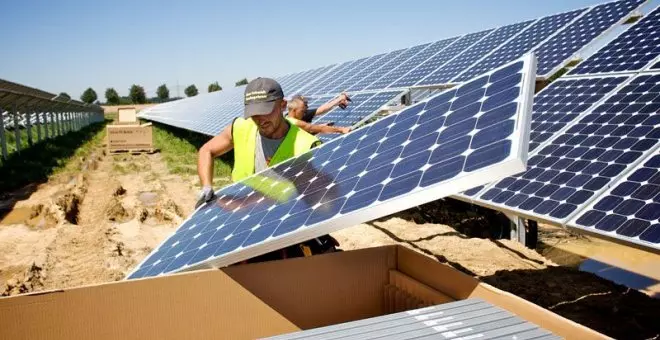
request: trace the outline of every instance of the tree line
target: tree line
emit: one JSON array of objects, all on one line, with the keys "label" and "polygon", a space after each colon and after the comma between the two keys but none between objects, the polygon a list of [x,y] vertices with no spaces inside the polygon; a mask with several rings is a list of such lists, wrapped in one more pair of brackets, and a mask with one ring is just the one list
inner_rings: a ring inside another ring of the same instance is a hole
[{"label": "tree line", "polygon": [[[170,92],[166,84],[160,85],[156,91],[156,97],[152,98],[147,98],[144,88],[139,85],[133,84],[129,89],[129,96],[119,96],[118,92],[113,88],[107,88],[105,92],[106,105],[126,105],[133,104],[160,103],[168,101],[172,99],[179,99],[170,97]],[[94,103],[99,104],[98,96],[95,90],[90,87],[84,91],[80,97],[81,101],[90,104]],[[194,97],[200,93],[195,84],[192,84],[185,88],[184,92],[187,97]],[[208,85],[207,90],[209,93],[223,90],[217,81]],[[248,84],[247,77],[235,82],[235,86],[240,86]],[[62,92],[59,96],[68,99],[72,98],[66,93]]]}]

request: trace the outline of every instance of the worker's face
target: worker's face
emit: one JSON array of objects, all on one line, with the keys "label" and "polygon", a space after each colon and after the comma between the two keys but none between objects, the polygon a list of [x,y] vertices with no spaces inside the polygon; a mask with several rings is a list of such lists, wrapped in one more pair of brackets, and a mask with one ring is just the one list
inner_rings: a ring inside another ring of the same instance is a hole
[{"label": "worker's face", "polygon": [[282,114],[283,110],[286,106],[286,101],[279,100],[276,104],[273,109],[269,114],[252,116],[251,119],[257,124],[259,131],[263,136],[268,137],[272,135],[281,128],[281,124],[285,124],[284,119]]},{"label": "worker's face", "polygon": [[289,110],[289,115],[294,118],[298,119],[302,119],[304,113],[308,108],[307,103],[301,100],[295,100],[292,106]]}]

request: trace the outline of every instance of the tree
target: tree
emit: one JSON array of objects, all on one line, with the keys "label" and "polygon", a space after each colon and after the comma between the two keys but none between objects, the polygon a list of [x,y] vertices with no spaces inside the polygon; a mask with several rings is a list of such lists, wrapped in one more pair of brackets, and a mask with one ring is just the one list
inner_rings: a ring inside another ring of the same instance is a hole
[{"label": "tree", "polygon": [[90,104],[97,100],[97,94],[91,87],[86,90],[83,93],[80,98],[81,100],[82,101],[88,104]]},{"label": "tree", "polygon": [[161,84],[157,89],[157,97],[161,100],[163,101],[169,99],[169,90],[166,85],[167,84]]},{"label": "tree", "polygon": [[216,82],[209,84],[208,89],[208,91],[209,93],[219,91],[223,90],[222,89],[222,87],[218,84],[217,80]]},{"label": "tree", "polygon": [[67,99],[71,99],[71,97],[65,92],[61,92],[59,95],[59,96]]},{"label": "tree", "polygon": [[107,88],[105,92],[106,103],[112,105],[118,105],[120,102],[120,98],[118,94],[114,88]]},{"label": "tree", "polygon": [[198,90],[194,84],[192,84],[185,89],[184,92],[188,97],[193,97],[197,95],[198,94]]},{"label": "tree", "polygon": [[244,78],[240,80],[235,83],[235,86],[239,86],[246,85],[248,84],[248,80],[245,78]]},{"label": "tree", "polygon": [[130,89],[129,91],[129,95],[131,100],[133,104],[144,104],[146,101],[146,96],[145,91],[143,87],[135,84],[133,84]]}]

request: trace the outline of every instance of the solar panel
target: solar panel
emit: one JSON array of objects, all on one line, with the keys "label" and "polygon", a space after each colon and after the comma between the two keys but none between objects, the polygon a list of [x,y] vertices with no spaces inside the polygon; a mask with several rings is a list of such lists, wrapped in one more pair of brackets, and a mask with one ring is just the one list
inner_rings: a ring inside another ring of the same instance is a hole
[{"label": "solar panel", "polygon": [[[219,190],[217,201],[203,205],[129,275],[130,279],[214,266],[225,266],[328,233],[465,190],[475,185],[484,184],[525,169],[526,150],[535,74],[535,57],[528,56],[453,89],[444,92],[341,137],[301,155]],[[498,108],[513,103],[517,109],[503,113]],[[481,104],[477,111],[464,109],[477,102]]]},{"label": "solar panel", "polygon": [[388,88],[399,88],[411,86],[437,69],[448,61],[456,56],[460,53],[474,44],[488,34],[492,32],[492,30],[487,30],[465,35],[443,50],[419,65],[393,83],[388,86]]},{"label": "solar panel", "polygon": [[350,63],[345,67],[330,75],[323,80],[318,82],[314,85],[304,88],[304,92],[308,94],[314,95],[318,95],[325,94],[330,90],[329,86],[334,82],[339,80],[344,79],[352,74],[352,72],[357,72],[363,64],[368,63],[371,58],[362,58]]},{"label": "solar panel", "polygon": [[443,84],[447,83],[453,78],[477,61],[485,56],[493,50],[532,24],[535,20],[531,20],[498,28],[493,32],[461,54],[416,84],[417,86],[439,84]]},{"label": "solar panel", "polygon": [[462,339],[541,339],[560,339],[550,332],[522,319],[503,309],[480,299],[473,298],[391,314],[306,330],[265,338],[270,340],[301,339],[384,339],[423,339],[454,338],[458,336]]},{"label": "solar panel", "polygon": [[282,87],[285,94],[290,93],[295,93],[299,89],[307,86],[316,80],[334,71],[339,67],[336,63],[328,66],[318,68],[307,74],[297,79],[293,82],[287,85],[287,87]]},{"label": "solar panel", "polygon": [[616,182],[609,190],[574,219],[568,225],[572,227],[650,248],[656,251],[660,251],[660,152],[657,150],[632,170],[629,175],[623,179]]},{"label": "solar panel", "polygon": [[535,95],[532,119],[529,152],[533,151],[542,143],[550,139],[572,122],[581,114],[587,111],[630,77],[624,76],[617,77],[596,77],[572,79],[559,79],[554,82]]},{"label": "solar panel", "polygon": [[660,54],[660,7],[656,7],[651,13],[624,32],[589,58],[567,73],[568,75],[607,73],[633,71],[641,70]]},{"label": "solar panel", "polygon": [[353,60],[341,63],[337,66],[314,80],[310,80],[302,83],[300,85],[294,92],[299,93],[305,93],[312,94],[318,86],[322,86],[333,79],[338,75],[342,74],[356,64],[364,61],[360,59],[358,60]]},{"label": "solar panel", "polygon": [[536,51],[538,58],[538,69],[537,76],[547,78],[564,66],[575,53],[586,46],[593,40],[605,32],[618,22],[621,22],[632,11],[636,9],[647,0],[625,0],[621,1],[616,1],[593,7],[588,12],[540,47]]},{"label": "solar panel", "polygon": [[365,88],[365,90],[374,89],[380,89],[387,88],[392,83],[415,67],[449,46],[459,38],[454,37],[435,42],[433,43],[423,50],[416,54],[411,58],[392,69],[377,80]]},{"label": "solar panel", "polygon": [[367,68],[373,64],[379,62],[377,61],[387,54],[379,54],[369,58],[365,58],[365,61],[359,64],[356,63],[352,68],[347,70],[341,74],[336,75],[331,81],[318,87],[315,91],[309,93],[314,94],[322,94],[333,93],[332,90],[337,86],[361,71]]},{"label": "solar panel", "polygon": [[579,15],[587,9],[581,9],[542,18],[524,31],[502,46],[497,49],[452,80],[452,82],[462,82],[517,58],[533,49],[545,40],[562,29]]},{"label": "solar panel", "polygon": [[559,224],[564,224],[574,214],[605,190],[616,180],[659,145],[660,133],[660,117],[657,113],[660,108],[660,75],[641,75],[635,77],[593,110],[585,114],[575,123],[536,153],[529,159],[527,172],[504,179],[484,191],[475,202],[538,220]]},{"label": "solar panel", "polygon": [[399,55],[383,65],[379,68],[362,79],[358,81],[352,85],[346,90],[350,92],[362,91],[369,85],[381,77],[394,68],[398,66],[415,55],[422,50],[430,45],[430,42],[425,44],[417,45],[409,48]]},{"label": "solar panel", "polygon": [[373,94],[364,94],[366,97],[360,98],[363,94],[359,94],[355,96],[359,101],[354,101],[348,109],[343,110],[335,108],[334,110],[324,115],[318,117],[314,122],[317,124],[328,123],[332,122],[339,126],[354,126],[371,117],[380,108],[397,97],[402,94],[402,91],[384,91]]},{"label": "solar panel", "polygon": [[330,93],[338,93],[346,89],[355,84],[362,79],[367,77],[373,72],[379,69],[384,65],[404,52],[407,49],[401,49],[399,50],[393,51],[387,54],[375,62],[361,70],[355,74],[350,78],[346,80],[342,83],[338,85],[333,89],[328,92]]}]

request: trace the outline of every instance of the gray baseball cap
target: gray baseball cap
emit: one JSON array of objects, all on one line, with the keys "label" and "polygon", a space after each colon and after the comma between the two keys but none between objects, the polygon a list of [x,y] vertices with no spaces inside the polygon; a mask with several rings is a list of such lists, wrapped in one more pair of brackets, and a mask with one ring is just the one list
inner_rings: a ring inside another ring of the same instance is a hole
[{"label": "gray baseball cap", "polygon": [[284,98],[283,90],[278,82],[272,79],[259,77],[249,82],[245,89],[244,100],[245,109],[244,116],[246,119],[256,115],[265,115],[271,113],[277,100]]}]

